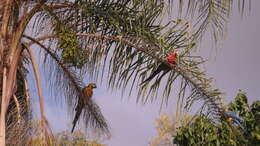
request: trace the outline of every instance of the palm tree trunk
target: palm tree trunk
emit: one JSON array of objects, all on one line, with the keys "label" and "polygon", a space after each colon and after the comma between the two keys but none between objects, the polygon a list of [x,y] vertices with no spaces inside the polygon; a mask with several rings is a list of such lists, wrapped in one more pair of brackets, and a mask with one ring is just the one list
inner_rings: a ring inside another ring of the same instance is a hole
[{"label": "palm tree trunk", "polygon": [[5,67],[4,52],[6,45],[3,43],[5,43],[7,39],[9,19],[11,14],[10,12],[11,10],[13,0],[7,0],[1,3],[5,6],[3,13],[2,14],[2,22],[0,34],[0,54],[1,64],[0,69],[1,67],[3,72],[2,89],[1,107],[0,124],[0,146],[5,146],[5,121],[6,111],[8,107],[8,94],[9,90],[7,86],[8,86],[7,81],[8,83],[7,76],[7,72],[8,70],[6,66]]},{"label": "palm tree trunk", "polygon": [[6,129],[5,124],[5,117],[7,108],[6,99],[7,95],[6,97],[6,80],[7,76],[6,72],[7,72],[6,66],[3,70],[3,81],[2,85],[3,85],[2,89],[1,108],[0,123],[0,144],[1,146],[5,146],[5,127]]},{"label": "palm tree trunk", "polygon": [[3,71],[3,81],[2,86],[3,84],[2,90],[3,88],[2,93],[1,109],[0,122],[0,146],[5,146],[5,119],[6,113],[10,100],[13,95],[14,91],[14,87],[16,82],[16,76],[18,63],[20,59],[21,51],[22,53],[21,47],[20,47],[16,49],[10,62],[10,67],[4,66]]},{"label": "palm tree trunk", "polygon": [[[20,43],[21,37],[27,25],[34,14],[38,12],[43,4],[47,0],[42,0],[33,8],[28,12],[23,15],[19,22],[18,19],[19,16],[14,12],[19,12],[19,4],[12,0],[0,0],[3,7],[0,7],[2,11],[0,14],[2,18],[0,28],[0,73],[3,74],[1,82],[2,82],[2,90],[0,123],[0,146],[5,146],[5,126],[6,118],[5,120],[6,113],[10,100],[13,95],[14,91],[14,87],[16,83],[16,77],[18,62],[19,62],[22,50]],[[5,51],[8,52],[8,55],[4,55]]]}]

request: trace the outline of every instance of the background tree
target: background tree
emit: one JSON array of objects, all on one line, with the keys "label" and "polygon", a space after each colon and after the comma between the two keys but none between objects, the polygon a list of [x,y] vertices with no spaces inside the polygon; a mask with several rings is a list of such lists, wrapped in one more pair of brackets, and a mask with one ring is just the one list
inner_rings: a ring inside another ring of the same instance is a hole
[{"label": "background tree", "polygon": [[[58,133],[53,134],[48,136],[53,137],[49,143],[52,145],[63,146],[106,146],[95,140],[92,141],[87,139],[87,138],[88,137],[79,131],[75,131],[74,133],[68,132],[71,130],[65,130],[67,131],[62,131]],[[44,140],[40,135],[41,135],[41,130],[39,129],[41,122],[36,120],[32,120],[31,123],[34,131],[34,135],[30,136],[30,138],[26,141],[26,145],[30,145],[34,146],[43,145],[45,141]]]},{"label": "background tree", "polygon": [[106,146],[103,144],[99,143],[99,142],[94,140],[94,141],[87,140],[85,135],[82,133],[78,131],[77,131],[73,134],[72,134],[68,132],[65,131],[63,132],[58,133],[56,137],[57,137],[58,143],[61,145],[75,146],[73,145],[82,146]]},{"label": "background tree", "polygon": [[[56,91],[60,91],[57,97],[59,102],[63,96],[72,112],[75,104],[83,96],[81,90],[84,86],[82,79],[87,74],[96,80],[102,79],[105,74],[109,79],[107,84],[112,88],[121,88],[130,87],[129,94],[135,86],[138,91],[137,101],[145,103],[149,100],[154,101],[159,88],[163,88],[162,101],[167,103],[174,81],[181,81],[179,93],[178,105],[188,110],[195,101],[202,100],[203,104],[201,110],[213,116],[223,116],[223,111],[219,99],[222,93],[210,86],[211,80],[205,77],[204,72],[200,70],[199,65],[205,61],[200,57],[190,55],[209,27],[213,30],[213,37],[217,42],[223,35],[233,4],[233,0],[199,0],[175,1],[179,6],[179,19],[162,21],[165,16],[169,14],[164,12],[173,8],[174,1],[152,0],[77,0],[73,1],[61,0],[39,0],[35,1],[21,0],[1,0],[0,5],[0,26],[1,30],[0,41],[0,65],[2,90],[0,124],[0,145],[5,145],[6,114],[12,97],[16,96],[18,75],[18,70],[23,67],[23,58],[27,58],[29,64],[32,64],[40,102],[41,124],[43,135],[47,139],[49,131],[44,109],[44,100],[42,94],[40,73],[31,46],[36,44],[44,59],[41,63],[45,64],[46,75],[50,77],[49,86]],[[109,128],[98,106],[92,100],[84,105],[84,116],[86,127],[91,127],[109,134]],[[139,85],[161,62],[167,64],[172,70],[168,73],[160,76],[155,80]],[[168,64],[164,58],[175,50],[180,52],[176,66]],[[243,12],[246,1],[242,0],[241,4]],[[166,80],[165,88],[160,84],[162,80]],[[183,19],[184,8],[187,18]],[[191,89],[190,95],[184,91]],[[191,21],[191,17],[196,18],[195,22]],[[25,74],[22,81],[26,81]]]},{"label": "background tree", "polygon": [[235,123],[231,123],[237,126],[237,128],[241,134],[241,136],[237,137],[232,134],[232,130],[225,121],[218,123],[215,122],[211,119],[204,116],[199,116],[191,122],[184,124],[175,131],[173,143],[180,145],[230,145],[234,146],[243,145],[249,146],[253,145],[257,146],[260,142],[260,129],[259,120],[260,116],[259,114],[260,110],[260,106],[259,101],[255,101],[250,106],[247,102],[247,98],[245,92],[241,92],[237,94],[237,95],[234,101],[227,105],[228,109],[238,115],[242,119],[241,126]]}]

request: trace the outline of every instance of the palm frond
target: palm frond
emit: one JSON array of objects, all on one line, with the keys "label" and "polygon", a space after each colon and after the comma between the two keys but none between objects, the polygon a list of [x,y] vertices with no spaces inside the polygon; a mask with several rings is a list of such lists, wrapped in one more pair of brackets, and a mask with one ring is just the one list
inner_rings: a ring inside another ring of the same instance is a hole
[{"label": "palm frond", "polygon": [[[88,51],[84,55],[88,57],[86,62],[87,62],[85,67],[88,72],[94,72],[93,75],[98,75],[101,66],[103,66],[109,52],[112,52],[110,60],[110,66],[108,70],[109,74],[109,85],[112,87],[125,87],[132,81],[131,90],[136,84],[139,89],[138,81],[143,81],[146,77],[148,72],[150,72],[156,68],[155,64],[159,64],[165,56],[177,49],[182,49],[183,55],[189,54],[191,49],[194,45],[193,37],[190,33],[190,27],[189,23],[181,20],[170,22],[162,27],[156,18],[162,13],[162,3],[155,3],[145,1],[147,3],[143,4],[136,2],[128,3],[127,7],[124,9],[112,2],[110,3],[83,3],[79,6],[75,4],[75,7],[67,7],[52,11],[48,9],[49,15],[44,14],[54,21],[53,28],[54,34],[58,33],[61,37],[67,35],[58,32],[63,29],[70,30],[67,44],[71,43],[71,40],[78,39],[77,43],[82,49]],[[142,86],[138,93],[138,97],[141,97],[143,102],[147,102],[148,96],[153,95],[157,92],[162,78],[161,76],[150,88],[149,94],[147,94],[147,86]],[[167,101],[171,91],[171,86],[174,80],[178,78],[182,74],[171,71],[167,81],[165,90],[163,95]],[[66,38],[62,38],[57,41],[66,41]],[[87,37],[82,37],[79,33],[83,33]],[[193,66],[198,64],[194,63],[187,66]],[[151,8],[154,13],[149,13]],[[111,16],[106,15],[107,13],[112,14]],[[69,20],[74,17],[73,21]],[[69,45],[65,45],[70,49]],[[161,61],[157,62],[159,58]],[[136,52],[133,48],[137,49]],[[102,57],[104,62],[102,62]]]},{"label": "palm frond", "polygon": [[[187,20],[191,23],[194,28],[195,33],[194,34],[194,39],[199,40],[201,40],[204,35],[205,35],[207,31],[212,33],[212,40],[216,43],[217,43],[222,40],[225,36],[227,29],[227,25],[232,12],[233,7],[236,3],[238,8],[238,9],[242,16],[245,12],[246,7],[250,12],[251,6],[251,0],[248,1],[244,0],[232,1],[234,0],[189,0],[183,1],[185,0],[180,0],[178,1],[179,9],[179,17],[183,18]],[[174,1],[168,0],[168,4],[169,4],[171,8],[175,4]]]},{"label": "palm frond", "polygon": [[[44,52],[48,55],[49,71],[47,69],[47,72],[49,72],[50,83],[51,87],[52,88],[59,94],[59,98],[61,97],[60,94],[62,94],[66,97],[66,101],[68,104],[70,109],[73,110],[78,100],[83,97],[82,90],[84,86],[82,79],[78,78],[77,73],[74,71],[68,68],[59,58],[56,54],[34,39],[28,36],[23,36],[34,42],[46,51]],[[101,112],[101,111],[98,106],[94,101],[90,100],[84,107],[83,114],[84,112],[83,117],[87,128],[94,128],[95,130],[104,132],[104,134],[109,134],[109,128],[104,117]],[[57,91],[61,91],[62,92],[57,92]]]}]

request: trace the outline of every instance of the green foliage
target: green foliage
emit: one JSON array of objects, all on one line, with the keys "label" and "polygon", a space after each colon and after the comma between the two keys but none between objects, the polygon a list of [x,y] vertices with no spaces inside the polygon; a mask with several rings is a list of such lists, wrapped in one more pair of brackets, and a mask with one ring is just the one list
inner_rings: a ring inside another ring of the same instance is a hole
[{"label": "green foliage", "polygon": [[63,50],[62,51],[61,58],[65,64],[68,64],[78,68],[82,68],[82,66],[86,63],[87,59],[86,61],[87,54],[84,54],[84,49],[81,49],[81,48],[76,37],[74,33],[70,32],[69,30],[62,27],[59,34],[59,45],[58,47]]},{"label": "green foliage", "polygon": [[247,143],[250,145],[255,145],[260,144],[260,101],[257,101],[253,102],[249,107],[249,103],[248,105],[246,94],[242,92],[241,92],[237,94],[237,95],[234,102],[230,103],[229,107],[229,111],[230,110],[239,115],[244,120],[243,125],[245,128],[244,134],[247,139]]},{"label": "green foliage", "polygon": [[205,146],[203,145],[212,146],[219,145],[217,146],[224,145],[238,145],[241,139],[237,139],[237,137],[233,135],[231,130],[226,123],[216,124],[214,124],[212,120],[206,117],[200,116],[202,117],[197,117],[192,123],[192,124],[184,126],[179,128],[177,133],[175,137],[174,138],[174,143],[181,145],[198,145]]},{"label": "green foliage", "polygon": [[72,134],[68,132],[65,131],[61,132],[56,135],[56,138],[58,145],[64,146],[62,145],[69,146],[103,146],[105,145],[101,144],[97,141],[93,141],[87,140],[85,135],[84,134],[80,132],[76,132]]},{"label": "green foliage", "polygon": [[[66,131],[63,131],[56,134],[55,134],[54,138],[50,139],[50,143],[49,141],[50,146],[106,146],[104,145],[99,143],[98,141],[94,140],[88,140],[84,134],[78,131],[79,132],[74,132],[72,135],[71,133]],[[44,139],[42,137],[38,136],[34,136],[29,142],[29,145],[36,146],[43,145]]]},{"label": "green foliage", "polygon": [[199,116],[195,118],[195,120],[188,124],[181,127],[177,130],[177,134],[174,137],[174,143],[180,145],[213,145],[211,146],[220,145],[227,145],[234,146],[247,145],[251,146],[260,144],[260,126],[259,122],[260,116],[259,114],[260,110],[260,102],[256,101],[250,106],[248,105],[247,100],[246,94],[240,91],[237,95],[234,101],[228,105],[229,110],[239,115],[243,119],[242,126],[245,128],[241,128],[236,124],[235,130],[230,128],[226,120],[221,120],[223,121],[217,123],[210,119],[204,116]]}]

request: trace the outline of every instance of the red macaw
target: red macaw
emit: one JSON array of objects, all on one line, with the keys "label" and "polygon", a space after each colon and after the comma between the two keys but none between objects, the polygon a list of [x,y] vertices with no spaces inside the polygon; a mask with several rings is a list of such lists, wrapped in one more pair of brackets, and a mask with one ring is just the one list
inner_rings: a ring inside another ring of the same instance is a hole
[{"label": "red macaw", "polygon": [[96,85],[95,83],[91,83],[89,84],[85,87],[84,87],[82,91],[84,96],[83,97],[85,98],[80,98],[78,101],[78,103],[75,109],[76,111],[76,112],[73,122],[73,126],[71,132],[72,134],[73,132],[75,127],[78,120],[80,116],[84,106],[92,97],[93,93],[93,89],[98,87]]},{"label": "red macaw", "polygon": [[[162,76],[169,72],[171,69],[167,64],[163,63],[161,64],[160,64],[156,70],[145,80],[140,84],[142,84],[153,79],[154,77],[162,71],[163,71],[163,72]],[[176,63],[177,55],[178,55],[176,51],[174,51],[174,52],[166,57],[167,60],[169,64],[176,65]]]},{"label": "red macaw", "polygon": [[176,51],[174,51],[174,52],[166,57],[169,64],[177,65],[176,64],[177,55],[178,55]]}]

